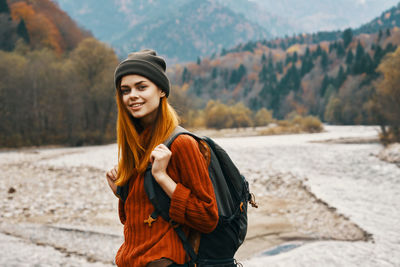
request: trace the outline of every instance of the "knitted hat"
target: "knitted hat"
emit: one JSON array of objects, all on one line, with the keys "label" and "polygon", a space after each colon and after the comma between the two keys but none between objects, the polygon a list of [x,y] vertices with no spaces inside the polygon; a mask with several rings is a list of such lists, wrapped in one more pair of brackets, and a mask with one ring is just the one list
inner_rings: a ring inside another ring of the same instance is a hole
[{"label": "knitted hat", "polygon": [[155,50],[145,49],[138,52],[134,52],[129,54],[127,58],[118,65],[116,69],[114,75],[114,80],[116,88],[122,77],[129,74],[137,74],[143,76],[147,78],[157,85],[161,90],[165,92],[167,98],[170,90],[170,83],[168,78],[165,73],[166,69],[166,63],[164,59],[156,54]]}]

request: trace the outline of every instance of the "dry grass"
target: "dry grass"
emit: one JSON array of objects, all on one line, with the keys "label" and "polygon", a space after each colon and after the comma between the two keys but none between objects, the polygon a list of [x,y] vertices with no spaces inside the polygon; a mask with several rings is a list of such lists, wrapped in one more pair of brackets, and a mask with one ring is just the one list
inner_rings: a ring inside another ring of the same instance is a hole
[{"label": "dry grass", "polygon": [[289,120],[285,120],[277,121],[275,125],[269,127],[259,132],[262,135],[273,135],[286,134],[309,133],[315,133],[323,131],[323,126],[320,120],[313,116],[302,117],[300,116],[296,116]]}]

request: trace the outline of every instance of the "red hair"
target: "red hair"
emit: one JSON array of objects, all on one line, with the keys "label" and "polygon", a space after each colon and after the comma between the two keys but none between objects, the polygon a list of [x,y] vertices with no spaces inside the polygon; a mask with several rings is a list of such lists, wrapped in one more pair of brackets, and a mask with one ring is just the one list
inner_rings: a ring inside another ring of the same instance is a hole
[{"label": "red hair", "polygon": [[179,118],[175,111],[169,104],[166,97],[161,97],[155,121],[149,130],[150,132],[141,136],[140,134],[143,130],[143,128],[140,124],[138,119],[133,118],[128,112],[123,103],[120,89],[118,85],[116,96],[116,99],[118,108],[117,131],[118,155],[118,178],[115,184],[119,186],[125,185],[136,171],[139,174],[144,173],[148,165],[150,159],[150,155],[153,149],[158,145],[162,143],[171,135],[175,128],[179,123]]}]

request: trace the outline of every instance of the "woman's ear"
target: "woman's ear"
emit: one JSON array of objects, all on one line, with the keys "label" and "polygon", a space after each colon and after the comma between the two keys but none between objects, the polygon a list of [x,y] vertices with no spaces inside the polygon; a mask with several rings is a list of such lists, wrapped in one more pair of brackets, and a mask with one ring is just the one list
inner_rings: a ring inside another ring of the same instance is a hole
[{"label": "woman's ear", "polygon": [[166,93],[165,92],[161,90],[160,94],[160,98],[167,96],[166,95]]}]

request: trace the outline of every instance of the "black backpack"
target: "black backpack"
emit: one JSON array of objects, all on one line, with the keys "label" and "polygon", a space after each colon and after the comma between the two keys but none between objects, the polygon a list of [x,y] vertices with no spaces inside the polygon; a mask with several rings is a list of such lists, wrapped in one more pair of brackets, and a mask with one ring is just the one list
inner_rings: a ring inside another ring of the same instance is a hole
[{"label": "black backpack", "polygon": [[[169,216],[170,199],[167,195],[155,180],[151,173],[151,164],[149,164],[144,176],[144,182],[145,190],[149,198],[155,209],[151,216],[154,220],[159,216],[172,225],[182,242],[184,248],[190,258],[190,264],[203,267],[214,266],[236,266],[234,255],[239,247],[244,241],[247,231],[247,203],[249,202],[254,207],[258,207],[253,199],[254,195],[250,194],[248,183],[239,171],[225,151],[211,139],[207,137],[200,137],[179,126],[178,126],[169,138],[164,144],[169,148],[174,140],[181,134],[187,134],[199,141],[204,140],[209,147],[211,154],[210,162],[208,170],[213,186],[218,208],[219,219],[217,227],[211,233],[205,234],[201,234],[200,244],[197,255],[190,244],[180,225],[173,222]],[[123,200],[126,199],[128,192],[128,186],[117,187],[117,192]]]}]

